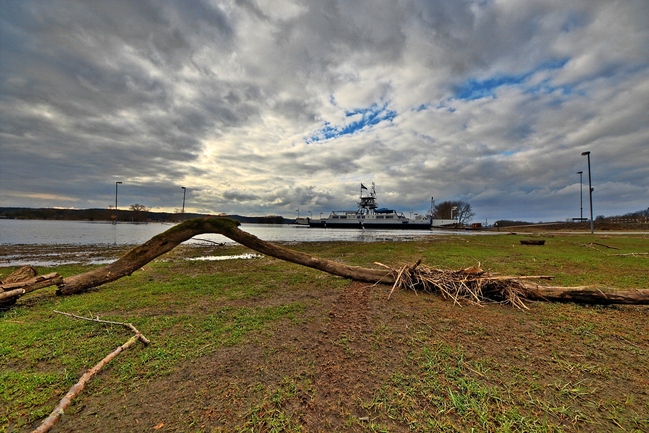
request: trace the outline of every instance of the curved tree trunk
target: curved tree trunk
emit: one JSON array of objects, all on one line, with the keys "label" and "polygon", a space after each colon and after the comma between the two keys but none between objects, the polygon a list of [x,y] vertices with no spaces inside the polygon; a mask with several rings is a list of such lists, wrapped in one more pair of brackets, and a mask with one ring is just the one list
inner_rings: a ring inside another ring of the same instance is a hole
[{"label": "curved tree trunk", "polygon": [[[81,292],[90,288],[111,282],[132,273],[157,257],[168,252],[181,243],[199,234],[210,233],[220,234],[251,249],[270,256],[323,271],[334,275],[370,283],[395,284],[399,271],[390,269],[373,269],[347,265],[316,257],[264,241],[239,229],[239,222],[226,218],[205,218],[189,220],[174,227],[133,249],[113,263],[85,273],[66,278],[59,285],[58,294],[67,295]],[[523,289],[522,297],[531,300],[561,302],[574,302],[592,304],[638,304],[649,305],[649,290],[636,290],[618,291],[614,289],[597,290],[585,287],[549,287],[526,283],[521,285]],[[508,277],[515,281],[517,277]]]},{"label": "curved tree trunk", "polygon": [[132,274],[136,270],[163,254],[168,252],[181,243],[197,235],[208,233],[220,234],[247,247],[263,254],[355,280],[374,283],[379,282],[390,284],[394,283],[394,276],[390,270],[380,269],[371,269],[346,265],[319,258],[264,241],[238,228],[239,223],[231,219],[223,218],[190,219],[154,237],[142,245],[133,249],[116,261],[110,264],[85,273],[66,278],[59,285],[58,294],[67,295],[81,292],[90,288],[104,284]]}]

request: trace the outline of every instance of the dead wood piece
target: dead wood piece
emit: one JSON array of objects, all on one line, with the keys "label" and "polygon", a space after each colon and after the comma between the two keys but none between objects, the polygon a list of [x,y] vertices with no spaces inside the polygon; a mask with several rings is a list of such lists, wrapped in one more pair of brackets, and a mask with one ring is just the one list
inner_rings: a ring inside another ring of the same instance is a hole
[{"label": "dead wood piece", "polygon": [[8,284],[23,281],[36,276],[37,272],[35,268],[30,265],[22,266],[17,269],[1,280],[0,279],[0,284],[5,285],[3,284]]},{"label": "dead wood piece", "polygon": [[588,246],[591,246],[596,245],[604,247],[610,249],[614,249],[619,250],[619,248],[607,245],[600,243],[595,242],[591,242]]},{"label": "dead wood piece", "polygon": [[125,326],[134,331],[136,333],[129,340],[117,348],[84,374],[82,376],[76,384],[72,386],[56,407],[46,419],[31,433],[44,433],[49,432],[60,419],[73,400],[83,389],[92,377],[99,372],[102,368],[123,351],[127,349],[139,340],[143,342],[146,346],[149,342],[132,324],[128,323],[105,321],[94,318],[88,318],[58,311],[54,312],[83,320],[88,320],[103,323],[117,324]]},{"label": "dead wood piece", "polygon": [[140,331],[135,328],[133,324],[129,323],[114,321],[103,320],[96,317],[97,318],[89,317],[91,318],[75,315],[70,313],[62,312],[57,310],[53,310],[55,313],[78,319],[82,320],[91,321],[99,323],[110,324],[118,325],[126,327],[134,332],[138,337],[142,343],[146,345],[150,344],[150,341],[144,337]]},{"label": "dead wood piece", "polygon": [[19,288],[21,289],[17,289],[1,292],[0,290],[0,301],[4,301],[4,300],[12,298],[21,296],[25,293],[25,289]]},{"label": "dead wood piece", "polygon": [[420,259],[413,265],[407,266],[407,265],[403,267],[399,270],[395,279],[395,282],[388,296],[388,300],[390,299],[395,289],[399,286],[398,282],[402,279],[404,274],[413,272],[415,268],[421,264],[421,259]]},{"label": "dead wood piece", "polygon": [[27,293],[43,288],[63,283],[63,278],[58,273],[54,272],[43,275],[38,275],[22,281],[1,284],[0,289],[5,290],[5,291],[20,288],[24,289],[26,294]]},{"label": "dead wood piece", "polygon": [[525,240],[520,240],[520,243],[523,245],[536,245],[541,246],[545,244],[545,240],[529,239]]},{"label": "dead wood piece", "polygon": [[571,302],[587,304],[608,305],[616,304],[637,305],[649,305],[649,289],[644,289],[624,290],[624,291],[607,288],[599,289],[590,286],[572,287],[560,287],[544,286],[532,284],[524,284],[523,288],[526,298],[530,300],[541,301],[561,302],[564,303]]},{"label": "dead wood piece", "polygon": [[397,274],[397,280],[392,288],[397,287],[441,295],[442,298],[452,299],[454,303],[461,305],[462,301],[480,305],[484,302],[493,302],[502,303],[514,306],[520,309],[528,309],[524,301],[574,302],[588,304],[624,304],[649,305],[649,290],[635,290],[619,291],[608,289],[603,290],[590,287],[551,287],[525,282],[530,279],[550,279],[550,276],[495,276],[485,271],[479,272],[475,269],[455,271],[438,270],[421,267],[411,272],[404,267]]},{"label": "dead wood piece", "polygon": [[645,252],[641,252],[643,253],[633,253],[615,254],[611,254],[611,256],[644,256],[649,255],[649,253]]},{"label": "dead wood piece", "polygon": [[81,392],[89,380],[97,373],[108,363],[120,353],[128,348],[138,341],[138,336],[134,334],[127,342],[120,346],[104,358],[91,369],[86,372],[75,385],[73,385],[49,416],[45,419],[39,427],[35,429],[32,433],[44,433],[49,432],[60,419],[67,408],[71,404],[73,399]]}]

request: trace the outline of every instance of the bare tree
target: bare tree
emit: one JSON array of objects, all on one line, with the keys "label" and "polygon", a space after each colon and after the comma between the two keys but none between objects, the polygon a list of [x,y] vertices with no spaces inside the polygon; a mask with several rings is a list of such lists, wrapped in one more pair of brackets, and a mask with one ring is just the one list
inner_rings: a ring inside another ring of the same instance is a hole
[{"label": "bare tree", "polygon": [[433,213],[434,218],[443,219],[456,219],[461,224],[466,224],[476,215],[472,211],[469,203],[462,201],[445,201],[435,205]]},{"label": "bare tree", "polygon": [[147,212],[148,210],[146,206],[137,203],[132,205],[131,205],[129,209],[132,211],[139,212]]},{"label": "bare tree", "polygon": [[141,204],[136,203],[136,204],[131,205],[129,209],[134,213],[130,216],[134,221],[143,222],[147,220],[147,216],[148,208],[145,206]]}]

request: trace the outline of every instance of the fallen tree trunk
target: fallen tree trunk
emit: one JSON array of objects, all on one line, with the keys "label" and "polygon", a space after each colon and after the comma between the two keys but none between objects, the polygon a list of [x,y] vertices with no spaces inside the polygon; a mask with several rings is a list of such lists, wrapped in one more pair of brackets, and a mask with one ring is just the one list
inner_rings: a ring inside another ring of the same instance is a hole
[{"label": "fallen tree trunk", "polygon": [[[416,266],[412,266],[408,273],[393,269],[374,269],[347,265],[316,257],[264,241],[238,228],[239,222],[225,218],[203,218],[189,220],[174,227],[131,250],[115,262],[88,272],[63,279],[58,285],[57,295],[68,295],[82,292],[132,274],[136,270],[185,241],[197,235],[208,233],[220,234],[238,243],[263,254],[353,280],[371,283],[397,284],[395,287],[406,287],[415,288],[421,285],[421,278],[437,287],[437,276],[425,272],[419,276],[407,276],[408,283],[404,285],[398,281],[415,270]],[[584,287],[547,287],[521,281],[530,278],[549,278],[545,276],[533,277],[501,277],[482,275],[479,269],[467,273],[463,271],[454,271],[462,292],[474,280],[482,287],[485,283],[499,281],[515,285],[516,295],[522,300],[530,300],[560,302],[575,302],[589,304],[634,304],[649,305],[649,290],[634,290],[618,291],[614,289],[595,289]],[[493,300],[497,302],[508,302],[520,307],[525,305],[510,300],[511,293],[498,288],[493,293],[483,297],[482,300]],[[456,301],[462,297],[451,291],[443,291]],[[481,299],[471,291],[468,292],[468,299]]]},{"label": "fallen tree trunk", "polygon": [[57,273],[56,272],[43,275],[38,275],[22,281],[4,284],[0,284],[0,291],[12,291],[18,289],[23,289],[27,293],[43,288],[63,283],[64,279]]},{"label": "fallen tree trunk", "polygon": [[21,296],[32,291],[51,286],[61,284],[64,279],[57,273],[51,273],[38,277],[36,269],[32,266],[22,266],[0,281],[0,309],[5,309],[11,307],[17,300]]},{"label": "fallen tree trunk", "polygon": [[181,243],[197,235],[208,233],[220,234],[251,249],[276,258],[313,268],[336,275],[360,281],[373,283],[382,282],[390,284],[394,282],[393,272],[382,269],[371,269],[337,263],[329,260],[319,258],[264,241],[238,228],[239,223],[231,219],[223,218],[205,218],[188,220],[156,236],[144,244],[133,249],[113,263],[91,271],[64,279],[63,283],[59,285],[58,294],[67,295],[81,292],[90,288],[111,282],[131,274],[157,257],[168,252]]},{"label": "fallen tree trunk", "polygon": [[529,300],[541,301],[564,302],[564,303],[571,302],[587,304],[608,305],[617,304],[640,305],[649,305],[649,290],[644,289],[628,290],[621,291],[612,289],[598,289],[586,286],[578,287],[557,287],[525,284],[525,298]]}]

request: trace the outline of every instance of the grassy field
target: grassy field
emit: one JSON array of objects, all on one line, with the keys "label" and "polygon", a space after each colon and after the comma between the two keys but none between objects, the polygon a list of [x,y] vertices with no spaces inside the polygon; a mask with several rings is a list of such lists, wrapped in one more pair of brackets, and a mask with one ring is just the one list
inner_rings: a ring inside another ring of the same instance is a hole
[{"label": "grassy field", "polygon": [[[529,303],[529,312],[497,304],[459,306],[431,295],[402,291],[387,299],[390,286],[361,284],[268,257],[245,260],[189,261],[185,257],[207,252],[181,247],[126,278],[79,295],[57,298],[52,287],[24,296],[13,309],[0,313],[0,432],[30,432],[55,406],[71,385],[88,369],[132,336],[127,328],[77,320],[57,314],[53,310],[134,324],[152,343],[148,348],[139,344],[121,354],[90,382],[53,431],[116,432],[145,431],[204,432],[377,432],[434,431],[569,432],[649,431],[649,306],[587,306],[572,304]],[[649,288],[649,236],[640,233],[633,235],[548,235],[446,236],[418,242],[344,243],[306,243],[290,247],[351,265],[374,267],[376,261],[395,267],[421,259],[425,265],[450,270],[476,265],[501,275],[554,275],[553,285],[589,285],[622,289]],[[38,269],[40,274],[56,271],[66,277],[90,269],[86,265]],[[212,247],[209,254],[228,255],[250,252],[244,247]],[[547,239],[545,246],[523,246],[519,240],[532,237]],[[7,275],[13,268],[0,268],[0,275]]]}]

